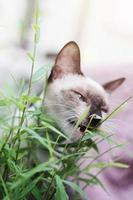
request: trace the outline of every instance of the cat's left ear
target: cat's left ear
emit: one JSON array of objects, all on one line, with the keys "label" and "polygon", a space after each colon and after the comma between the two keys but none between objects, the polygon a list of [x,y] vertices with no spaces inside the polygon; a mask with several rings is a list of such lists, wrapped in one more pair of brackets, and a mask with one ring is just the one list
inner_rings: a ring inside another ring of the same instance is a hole
[{"label": "cat's left ear", "polygon": [[82,73],[80,69],[80,50],[78,46],[75,42],[71,41],[72,42],[67,43],[61,50],[58,54],[56,58],[55,63],[50,76],[50,81],[52,81],[60,78],[65,75],[70,74],[82,74]]},{"label": "cat's left ear", "polygon": [[125,80],[125,78],[120,78],[115,80],[114,80],[104,84],[103,87],[105,90],[106,91],[109,93],[111,93],[119,87]]}]

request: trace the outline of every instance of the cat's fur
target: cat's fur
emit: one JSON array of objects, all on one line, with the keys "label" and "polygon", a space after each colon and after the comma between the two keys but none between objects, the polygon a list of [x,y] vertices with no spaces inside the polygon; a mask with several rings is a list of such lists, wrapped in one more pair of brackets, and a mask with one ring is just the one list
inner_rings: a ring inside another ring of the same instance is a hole
[{"label": "cat's fur", "polygon": [[[49,115],[55,119],[59,126],[64,132],[72,137],[79,137],[84,131],[86,127],[90,120],[90,116],[94,115],[98,116],[102,118],[102,112],[108,112],[108,94],[114,90],[123,83],[125,79],[123,78],[118,79],[105,84],[102,86],[98,83],[88,77],[84,76],[81,70],[80,63],[80,51],[78,45],[74,42],[70,42],[64,46],[57,56],[51,74],[49,78],[47,91],[46,95],[46,99],[45,103],[46,103]],[[89,107],[88,115],[86,117],[80,125],[75,131],[74,128],[75,124],[88,107]]]}]

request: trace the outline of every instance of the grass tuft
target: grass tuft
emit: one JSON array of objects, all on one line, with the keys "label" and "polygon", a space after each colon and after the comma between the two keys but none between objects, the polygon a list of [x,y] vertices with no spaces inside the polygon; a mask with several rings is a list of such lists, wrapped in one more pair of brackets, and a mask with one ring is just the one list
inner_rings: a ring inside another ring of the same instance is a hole
[{"label": "grass tuft", "polygon": [[[87,186],[99,185],[104,189],[103,182],[102,184],[98,177],[100,171],[108,167],[128,168],[128,166],[124,164],[116,162],[99,162],[98,159],[102,156],[115,148],[120,148],[124,145],[115,143],[108,134],[97,129],[94,129],[86,132],[81,139],[73,142],[65,142],[69,141],[67,136],[65,136],[63,132],[56,127],[52,119],[49,119],[45,111],[45,103],[46,81],[50,69],[49,66],[41,67],[38,71],[34,72],[38,39],[39,37],[38,8],[35,15],[35,22],[33,26],[34,34],[34,43],[33,52],[28,54],[31,61],[31,72],[28,87],[24,90],[24,82],[20,87],[17,83],[18,92],[13,94],[13,90],[8,96],[3,93],[0,93],[0,142],[0,199],[7,200],[29,200],[34,199],[41,200],[65,200],[69,199],[68,188],[74,190],[73,199],[79,199],[81,195],[86,199],[90,199],[84,191]],[[44,79],[44,94],[42,99],[31,94],[31,90],[34,86],[35,82],[40,81],[40,79]],[[110,149],[102,153],[99,152],[98,144],[105,140],[114,146],[110,147]],[[127,102],[127,100],[116,108],[102,123],[109,118]],[[77,127],[87,114],[85,112],[76,125]],[[97,169],[97,174],[93,174],[93,169]],[[86,159],[89,160],[88,164],[84,166]],[[31,107],[28,105],[37,105]],[[92,155],[92,151],[96,153]],[[83,182],[83,186],[79,184]]]}]

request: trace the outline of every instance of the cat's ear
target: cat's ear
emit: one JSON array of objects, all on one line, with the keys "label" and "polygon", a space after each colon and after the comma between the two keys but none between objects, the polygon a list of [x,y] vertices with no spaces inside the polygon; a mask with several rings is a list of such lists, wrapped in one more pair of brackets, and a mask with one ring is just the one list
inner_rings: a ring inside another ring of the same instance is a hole
[{"label": "cat's ear", "polygon": [[125,78],[120,78],[106,83],[103,85],[103,87],[105,90],[106,91],[109,93],[111,93],[119,87],[125,80]]},{"label": "cat's ear", "polygon": [[82,74],[81,70],[80,69],[80,51],[78,46],[75,42],[71,41],[64,46],[59,53],[56,58],[55,63],[50,76],[50,81],[52,81],[56,79],[60,78],[65,75],[68,74]]}]

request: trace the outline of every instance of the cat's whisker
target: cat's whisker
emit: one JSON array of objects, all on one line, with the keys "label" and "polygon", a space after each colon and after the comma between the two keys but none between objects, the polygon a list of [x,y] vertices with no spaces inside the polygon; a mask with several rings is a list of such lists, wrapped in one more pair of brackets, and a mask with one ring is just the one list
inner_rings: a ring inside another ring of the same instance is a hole
[{"label": "cat's whisker", "polygon": [[72,117],[76,117],[77,119],[77,115],[76,114],[72,112],[70,113],[71,112],[67,112],[63,111],[65,112],[61,111],[63,112],[58,112],[58,116],[59,114],[62,118],[69,117],[67,118]]},{"label": "cat's whisker", "polygon": [[60,106],[70,108],[74,108],[70,105],[66,105],[62,104],[57,103],[59,104],[55,103],[47,103],[46,106],[48,105],[49,107],[49,105],[54,106]]},{"label": "cat's whisker", "polygon": [[106,124],[106,126],[112,127],[112,129],[116,130],[114,131],[119,131],[120,127],[123,126],[127,126],[127,122],[120,120],[116,120],[118,119],[114,120],[110,120],[104,124]]},{"label": "cat's whisker", "polygon": [[118,124],[109,122],[108,123],[104,123],[102,126],[104,130],[108,132],[113,133],[114,133],[116,136],[119,131],[119,127]]},{"label": "cat's whisker", "polygon": [[[69,128],[70,130],[70,126],[69,122],[65,122],[63,126],[62,125],[62,129],[64,129]],[[69,126],[69,127],[68,128],[68,126]]]},{"label": "cat's whisker", "polygon": [[[64,122],[65,121],[63,126],[62,127],[63,129],[68,128],[70,129],[70,127],[73,129],[72,126],[73,128],[72,124],[71,127],[70,124],[69,120],[72,120],[77,121],[79,119],[75,116],[70,116],[66,118],[64,118]],[[72,131],[72,130],[71,129],[71,131]]]},{"label": "cat's whisker", "polygon": [[111,122],[113,121],[118,122],[122,122],[122,120],[114,118],[110,118],[109,117],[108,122],[112,121]]},{"label": "cat's whisker", "polygon": [[63,119],[67,121],[72,119],[75,120],[76,120],[78,119],[74,116],[70,116]]},{"label": "cat's whisker", "polygon": [[[71,112],[75,112],[75,109],[71,106],[62,105],[54,104],[47,104],[48,107],[52,106],[50,107],[56,107],[57,110],[58,108],[59,112],[62,108],[63,113],[66,109],[66,111]],[[64,110],[63,111],[63,109],[64,109]]]},{"label": "cat's whisker", "polygon": [[120,125],[126,125],[127,123],[128,122],[120,119],[113,118],[115,119],[110,119],[107,121],[115,125],[117,124]]},{"label": "cat's whisker", "polygon": [[67,113],[70,114],[68,113],[72,114],[75,114],[75,112],[70,110],[69,111],[67,110],[68,111],[64,110],[59,110],[58,113],[65,113],[63,114]]},{"label": "cat's whisker", "polygon": [[115,132],[114,127],[110,127],[105,125],[102,125],[102,129],[108,132],[109,133],[114,133]]}]

